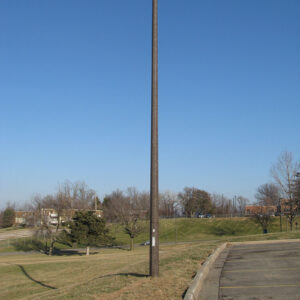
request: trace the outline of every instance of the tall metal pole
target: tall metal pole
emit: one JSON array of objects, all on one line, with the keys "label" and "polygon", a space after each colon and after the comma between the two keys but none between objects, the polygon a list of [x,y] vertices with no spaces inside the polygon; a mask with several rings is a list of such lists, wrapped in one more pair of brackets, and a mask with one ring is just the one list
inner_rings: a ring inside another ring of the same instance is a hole
[{"label": "tall metal pole", "polygon": [[152,70],[152,98],[151,121],[151,171],[150,194],[150,266],[149,270],[152,277],[157,277],[159,274],[159,220],[158,207],[159,203],[158,180],[158,27],[157,4],[158,0],[152,0]]}]

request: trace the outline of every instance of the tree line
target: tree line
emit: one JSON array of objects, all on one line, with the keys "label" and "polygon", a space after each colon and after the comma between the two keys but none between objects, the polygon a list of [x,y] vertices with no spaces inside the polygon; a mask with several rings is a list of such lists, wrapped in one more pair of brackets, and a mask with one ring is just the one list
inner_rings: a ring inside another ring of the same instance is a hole
[{"label": "tree line", "polygon": [[[141,192],[132,186],[124,191],[118,189],[105,196],[101,202],[96,192],[83,182],[71,182],[67,181],[59,185],[55,193],[43,196],[38,194],[34,196],[31,202],[24,205],[22,210],[31,213],[25,214],[25,226],[35,227],[35,235],[37,239],[45,241],[44,249],[49,255],[53,253],[56,243],[64,243],[72,246],[76,244],[87,247],[87,254],[90,246],[113,245],[114,239],[106,226],[106,222],[120,224],[130,240],[130,249],[133,250],[134,239],[143,232],[148,232],[148,226],[150,199],[150,192]],[[227,215],[237,212],[242,212],[247,200],[241,196],[237,197],[239,205],[234,206],[232,200],[220,195],[214,194],[192,187],[186,187],[181,193],[166,192],[160,193],[159,213],[161,217],[172,218],[181,216],[190,217],[195,217],[199,214],[219,214]],[[14,206],[10,205],[0,214],[1,226],[8,227],[13,226],[16,214]],[[101,222],[96,221],[93,211],[101,210],[102,214]],[[55,216],[56,223],[49,222],[49,215],[44,212],[51,209],[51,214]],[[99,235],[98,240],[93,236],[93,232]]]},{"label": "tree line", "polygon": [[[142,232],[147,231],[147,222],[149,215],[150,196],[149,192],[139,191],[132,186],[124,191],[117,189],[106,195],[101,202],[96,192],[83,182],[71,182],[67,181],[59,185],[56,193],[44,196],[35,195],[30,203],[26,204],[23,209],[31,213],[26,215],[26,226],[36,226],[37,230],[36,235],[47,240],[50,255],[55,245],[62,237],[61,233],[67,225],[71,228],[71,222],[75,222],[74,211],[83,212],[101,210],[103,219],[111,223],[118,223],[122,225],[125,232],[130,239],[130,246],[132,250],[134,238]],[[228,216],[243,216],[249,200],[241,195],[236,196],[232,199],[220,194],[211,194],[204,190],[194,187],[185,187],[182,192],[176,193],[168,191],[159,194],[159,217],[172,218],[181,216],[190,217],[188,218],[207,215]],[[292,154],[288,152],[283,152],[271,169],[271,174],[273,181],[259,186],[256,193],[257,205],[280,207],[283,198],[287,208],[286,214],[292,230],[293,223],[299,211],[300,197],[300,186],[299,163],[294,160]],[[14,206],[10,205],[0,213],[0,226],[7,227],[14,225],[15,211]],[[54,209],[57,219],[65,222],[49,223],[48,217],[45,213],[45,209]],[[69,231],[63,238],[69,237]]]},{"label": "tree line", "polygon": [[[277,206],[277,211],[280,217],[280,229],[282,232],[282,216],[285,215],[290,225],[290,230],[293,230],[293,226],[296,217],[299,213],[300,205],[300,163],[295,160],[293,153],[284,150],[279,156],[276,162],[271,166],[270,173],[271,181],[259,186],[255,195],[257,201],[256,204],[262,206]],[[271,219],[270,216],[261,213],[256,216],[259,222],[263,222],[266,230]]]},{"label": "tree line", "polygon": [[[33,197],[30,203],[26,203],[20,210],[33,213],[26,216],[26,226],[33,226],[37,223],[47,223],[46,216],[42,214],[43,209],[52,209],[56,211],[58,220],[62,217],[69,219],[73,210],[103,210],[103,217],[110,222],[118,222],[123,224],[129,228],[140,219],[146,219],[149,217],[150,197],[150,192],[140,191],[133,187],[129,187],[124,191],[117,189],[106,195],[101,202],[96,192],[90,188],[83,182],[74,182],[66,181],[58,186],[57,192],[43,196],[38,194]],[[231,199],[221,194],[211,194],[204,190],[193,187],[185,187],[182,192],[176,193],[169,191],[162,192],[159,196],[159,217],[170,218],[182,216],[189,217],[196,217],[200,215],[212,214],[222,216],[239,215],[244,215],[245,206],[249,203],[248,199],[242,196],[236,196],[235,199]],[[0,227],[9,227],[14,224],[15,214],[15,205],[8,204],[5,210],[0,212]],[[59,227],[60,223],[55,225]]]}]

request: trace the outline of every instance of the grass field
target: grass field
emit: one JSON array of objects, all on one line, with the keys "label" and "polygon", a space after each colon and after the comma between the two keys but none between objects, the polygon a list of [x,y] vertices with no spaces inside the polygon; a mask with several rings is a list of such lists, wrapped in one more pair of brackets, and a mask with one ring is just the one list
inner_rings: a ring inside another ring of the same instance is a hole
[{"label": "grass field", "polygon": [[133,252],[117,249],[106,249],[89,257],[84,256],[50,257],[43,255],[12,256],[0,257],[0,278],[1,282],[0,291],[2,299],[150,299],[154,298],[161,299],[180,299],[193,275],[201,263],[218,243],[188,244],[161,246],[160,255],[161,276],[159,280],[152,280],[147,278],[149,247],[139,247]]},{"label": "grass field", "polygon": [[[149,246],[138,247],[132,252],[120,249],[102,249],[87,257],[81,254],[49,257],[41,254],[13,255],[0,255],[0,299],[101,299],[105,300],[112,299],[180,299],[203,261],[221,242],[228,241],[263,240],[270,239],[300,238],[300,231],[264,234],[260,234],[261,229],[254,224],[249,228],[251,220],[237,219],[226,220],[218,219],[201,220],[197,219],[188,220],[187,219],[176,220],[178,228],[187,235],[179,234],[177,239],[182,241],[177,244],[162,244],[160,248],[160,279],[151,279],[147,276],[148,270]],[[161,227],[162,234],[165,242],[173,242],[172,238],[174,238],[171,220],[163,220]],[[203,238],[204,241],[184,242],[185,237],[187,240]],[[116,233],[122,238],[122,232],[117,233],[120,228],[116,228]],[[274,232],[278,225],[273,224]]]},{"label": "grass field", "polygon": [[[261,227],[250,218],[243,218],[236,217],[232,218],[219,218],[203,219],[191,218],[161,219],[160,222],[160,243],[170,243],[192,241],[197,241],[220,239],[225,239],[228,237],[236,237],[240,236],[260,234],[262,231]],[[0,241],[0,253],[3,252],[24,251],[37,250],[37,245],[30,236],[29,238],[25,238],[8,241]],[[108,224],[111,233],[116,239],[116,245],[129,245],[129,237],[125,234],[122,226],[118,224]],[[148,240],[149,240],[149,222],[144,222],[145,231],[137,237],[135,238],[134,243],[139,244]],[[275,217],[269,230],[272,233],[279,232],[279,217]],[[56,243],[55,246],[60,249],[71,248],[62,244]],[[283,229],[286,230],[285,224],[287,223],[283,222]]]},{"label": "grass field", "polygon": [[[0,294],[2,299],[105,299],[180,299],[203,261],[221,241],[216,240],[203,242],[186,243],[174,245],[162,245],[160,249],[160,279],[151,279],[147,277],[148,271],[148,260],[149,250],[148,246],[136,248],[134,252],[118,249],[105,249],[89,257],[77,255],[71,256],[56,256],[50,257],[39,254],[35,254],[16,256],[0,256]],[[300,233],[296,232],[278,233],[266,235],[227,238],[234,241],[290,238],[300,238]]]}]

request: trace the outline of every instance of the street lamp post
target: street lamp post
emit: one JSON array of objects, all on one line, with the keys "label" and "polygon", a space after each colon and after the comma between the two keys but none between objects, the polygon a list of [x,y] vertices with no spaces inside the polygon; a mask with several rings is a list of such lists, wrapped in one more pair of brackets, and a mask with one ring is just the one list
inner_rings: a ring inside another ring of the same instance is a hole
[{"label": "street lamp post", "polygon": [[150,194],[150,267],[150,276],[155,277],[159,276],[159,225],[158,204],[159,200],[158,183],[158,23],[157,8],[158,0],[152,0],[152,89],[151,112],[151,171]]}]

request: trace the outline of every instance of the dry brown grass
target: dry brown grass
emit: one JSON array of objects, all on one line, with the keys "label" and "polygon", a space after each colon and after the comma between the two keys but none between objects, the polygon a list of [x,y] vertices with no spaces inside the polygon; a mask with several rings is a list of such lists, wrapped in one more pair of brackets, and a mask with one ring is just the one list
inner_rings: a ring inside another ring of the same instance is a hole
[{"label": "dry brown grass", "polygon": [[[0,298],[8,300],[13,299],[85,299],[103,300],[122,299],[126,300],[145,299],[180,299],[203,261],[213,250],[220,243],[226,239],[218,239],[220,240],[172,245],[160,245],[160,278],[152,279],[147,276],[148,270],[149,247],[137,247],[134,252],[117,249],[106,249],[89,257],[81,256],[56,256],[50,257],[40,254],[36,254],[12,256],[0,256]],[[235,241],[299,238],[299,232],[291,232],[266,235],[260,235],[240,237],[231,237],[226,240]]]},{"label": "dry brown grass", "polygon": [[2,299],[99,299],[103,300],[116,299],[180,299],[201,263],[216,245],[208,242],[165,246],[161,246],[160,257],[160,278],[151,280],[148,276],[148,261],[149,251],[148,247],[139,247],[133,252],[121,250],[104,250],[97,254],[90,256],[48,257],[41,255],[9,256],[0,258],[0,277],[1,283],[0,292]]}]

